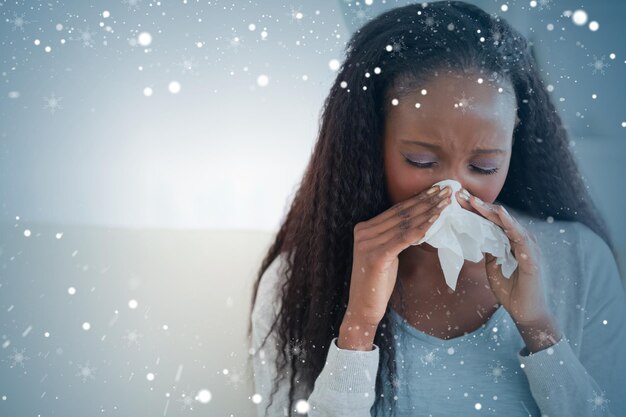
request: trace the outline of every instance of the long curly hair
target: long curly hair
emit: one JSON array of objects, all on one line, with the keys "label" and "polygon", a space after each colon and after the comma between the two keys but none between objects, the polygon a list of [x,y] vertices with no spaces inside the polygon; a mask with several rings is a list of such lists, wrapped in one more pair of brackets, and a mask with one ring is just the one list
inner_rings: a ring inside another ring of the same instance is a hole
[{"label": "long curly hair", "polygon": [[[356,224],[370,219],[391,207],[384,180],[383,133],[388,98],[391,91],[400,95],[411,92],[411,86],[418,86],[438,71],[477,71],[486,77],[507,80],[515,92],[519,122],[513,133],[514,140],[509,170],[498,201],[540,219],[568,220],[582,222],[604,239],[614,253],[605,223],[592,201],[569,147],[568,135],[545,87],[528,41],[501,17],[493,16],[476,6],[460,1],[436,1],[398,7],[380,14],[353,34],[346,46],[346,57],[323,105],[317,142],[286,216],[262,262],[253,290],[251,313],[254,306],[261,277],[275,258],[284,252],[287,263],[283,272],[287,278],[280,289],[281,307],[271,330],[276,332],[281,354],[277,359],[277,375],[270,404],[281,380],[290,376],[289,409],[293,411],[295,382],[312,392],[314,383],[324,366],[331,340],[337,336],[347,307],[353,258],[353,233]],[[388,308],[373,341],[380,349],[374,408],[377,416],[395,414],[393,398],[396,392],[393,380],[396,374],[394,340]],[[296,346],[304,349],[298,355],[290,354]],[[253,330],[251,319],[248,329],[248,338]],[[383,366],[388,378],[383,381]]]}]

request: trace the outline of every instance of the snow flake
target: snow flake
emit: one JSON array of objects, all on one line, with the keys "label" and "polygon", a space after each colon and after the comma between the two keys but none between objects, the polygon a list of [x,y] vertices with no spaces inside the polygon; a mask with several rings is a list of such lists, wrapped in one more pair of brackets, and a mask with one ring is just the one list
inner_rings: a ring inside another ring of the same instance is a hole
[{"label": "snow flake", "polygon": [[501,364],[499,360],[494,360],[496,361],[492,361],[492,364],[486,372],[486,375],[490,376],[494,382],[494,383],[498,383],[500,379],[506,379],[506,375],[505,372],[507,368]]},{"label": "snow flake", "polygon": [[432,16],[426,16],[424,21],[425,25],[432,28],[434,26],[439,24],[439,22],[435,20]]},{"label": "snow flake", "polygon": [[231,50],[235,53],[239,52],[239,50],[241,50],[244,45],[242,42],[241,38],[237,36],[233,36],[235,37],[228,39],[228,44],[226,48]]},{"label": "snow flake", "polygon": [[304,15],[302,12],[301,8],[296,8],[292,6],[291,5],[291,9],[289,13],[285,14],[290,17],[292,22],[300,21],[303,19]]},{"label": "snow flake", "polygon": [[609,399],[605,397],[605,394],[603,390],[601,393],[596,393],[594,390],[593,394],[593,398],[587,400],[593,404],[593,408],[594,410],[598,409],[603,411],[607,410],[607,406],[610,401]]},{"label": "snow flake", "polygon": [[408,380],[400,378],[396,373],[392,378],[392,382],[391,383],[393,387],[394,387],[396,392],[401,392],[403,387],[409,387],[410,384]]},{"label": "snow flake", "polygon": [[197,64],[194,59],[193,57],[189,57],[183,56],[182,61],[176,64],[177,66],[182,67],[182,74],[185,74],[190,73],[191,75],[195,75],[197,74],[196,67],[197,69]]},{"label": "snow flake", "polygon": [[137,9],[142,0],[122,0],[122,3],[127,4],[128,9],[130,10]]},{"label": "snow flake", "polygon": [[181,409],[184,410],[188,409],[193,411],[194,399],[191,395],[188,395],[182,392],[181,396],[182,398],[176,400],[181,403],[182,403]]},{"label": "snow flake", "polygon": [[454,107],[458,109],[464,114],[470,109],[474,108],[472,101],[475,99],[472,97],[465,97],[465,93],[463,90],[461,98],[456,97],[454,98],[455,102]]},{"label": "snow flake", "polygon": [[392,57],[397,57],[404,58],[403,51],[407,49],[406,45],[404,41],[404,34],[399,37],[391,37],[390,42],[386,47],[386,51],[389,52]]},{"label": "snow flake", "polygon": [[228,374],[226,383],[230,386],[237,390],[239,389],[241,385],[245,383],[245,381],[243,377],[244,372],[240,369],[236,369],[238,370],[232,370]]},{"label": "snow flake", "polygon": [[23,350],[19,351],[15,348],[13,348],[14,353],[13,354],[9,356],[9,358],[12,362],[13,363],[9,366],[12,368],[18,365],[20,365],[23,369],[24,365],[24,361],[30,359],[29,357],[24,354],[25,349],[21,349]]},{"label": "snow flake", "polygon": [[605,69],[609,67],[611,65],[607,62],[605,62],[605,58],[604,54],[601,58],[598,58],[595,54],[593,62],[592,62],[587,65],[593,68],[592,73],[594,75],[598,72],[600,72],[603,76],[605,73]]},{"label": "snow flake", "polygon": [[70,37],[70,40],[83,42],[82,43],[83,47],[86,47],[93,48],[95,42],[94,37],[96,33],[90,30],[88,26],[83,30],[78,30],[79,36],[77,37]]},{"label": "snow flake", "polygon": [[372,8],[368,7],[363,7],[362,3],[357,3],[357,6],[353,8],[355,9],[352,21],[358,25],[362,25],[369,21],[373,17],[371,12]]},{"label": "snow flake", "polygon": [[434,350],[426,351],[421,355],[419,357],[420,361],[425,365],[431,365],[438,361],[440,359],[439,358],[436,353],[436,349]]},{"label": "snow flake", "polygon": [[538,0],[537,3],[539,7],[539,10],[548,9],[550,9],[551,3],[552,0]]},{"label": "snow flake", "polygon": [[62,99],[62,97],[56,97],[54,93],[53,93],[48,97],[44,97],[43,99],[45,103],[43,107],[43,109],[49,109],[52,114],[54,114],[56,110],[62,109],[62,105],[61,107],[60,102]]},{"label": "snow flake", "polygon": [[20,31],[24,31],[24,25],[32,23],[37,21],[29,21],[25,19],[24,20],[24,15],[18,16],[17,13],[13,13],[13,19],[9,20],[8,18],[6,22],[10,22],[13,24],[12,31],[19,29]]},{"label": "snow flake", "polygon": [[306,353],[305,344],[302,340],[298,340],[294,342],[293,341],[290,343],[290,347],[291,355],[295,357],[299,360],[301,361],[305,359],[306,357]]},{"label": "snow flake", "polygon": [[88,378],[95,379],[93,375],[95,370],[98,368],[91,367],[88,362],[84,365],[78,365],[79,371],[76,375],[82,377],[83,381],[84,384]]},{"label": "snow flake", "polygon": [[126,335],[122,337],[126,340],[128,346],[134,345],[139,346],[139,338],[143,336],[135,330],[131,330],[133,331],[127,331]]}]

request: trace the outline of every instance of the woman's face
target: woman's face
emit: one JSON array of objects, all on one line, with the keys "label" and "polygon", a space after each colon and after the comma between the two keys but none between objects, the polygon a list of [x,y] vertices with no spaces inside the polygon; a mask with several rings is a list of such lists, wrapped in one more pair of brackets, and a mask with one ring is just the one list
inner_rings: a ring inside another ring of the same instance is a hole
[{"label": "woman's face", "polygon": [[[398,99],[397,105],[392,104],[393,96],[389,96],[386,105],[389,109],[385,122],[384,139],[384,153],[385,179],[391,204],[395,204],[423,191],[436,182],[446,179],[455,179],[472,194],[489,203],[494,202],[505,182],[510,162],[513,132],[516,122],[516,102],[510,86],[490,84],[486,80],[479,82],[480,75],[468,75],[460,76],[451,74],[434,77],[411,95]],[[412,165],[410,161],[423,166]]]}]

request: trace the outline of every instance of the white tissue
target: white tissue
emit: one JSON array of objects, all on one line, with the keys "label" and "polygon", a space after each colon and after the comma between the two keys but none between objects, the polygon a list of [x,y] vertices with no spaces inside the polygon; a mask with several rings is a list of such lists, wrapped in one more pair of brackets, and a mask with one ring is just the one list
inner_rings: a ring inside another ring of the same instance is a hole
[{"label": "white tissue", "polygon": [[489,253],[497,258],[496,264],[501,265],[503,275],[508,279],[519,264],[511,252],[510,240],[499,226],[487,219],[462,207],[457,200],[454,194],[462,188],[461,184],[454,180],[443,180],[433,185],[448,186],[452,189],[450,204],[441,212],[439,216],[427,231],[422,239],[410,245],[418,245],[425,242],[438,249],[438,255],[447,285],[455,290],[458,277],[465,260],[477,262],[483,259],[483,253]]}]

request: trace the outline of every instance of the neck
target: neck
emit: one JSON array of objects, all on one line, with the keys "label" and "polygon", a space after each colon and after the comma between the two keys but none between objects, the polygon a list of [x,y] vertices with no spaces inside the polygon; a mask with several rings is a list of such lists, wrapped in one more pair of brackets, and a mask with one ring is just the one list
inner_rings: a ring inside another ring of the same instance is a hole
[{"label": "neck", "polygon": [[487,284],[486,280],[484,258],[476,264],[466,260],[459,272],[459,277],[456,288],[454,291],[447,285],[440,263],[438,255],[438,249],[426,244],[422,244],[409,247],[399,254],[398,279],[404,288],[411,288],[419,291],[423,294],[433,294],[451,295],[463,290],[470,290],[474,288],[478,285]]}]

